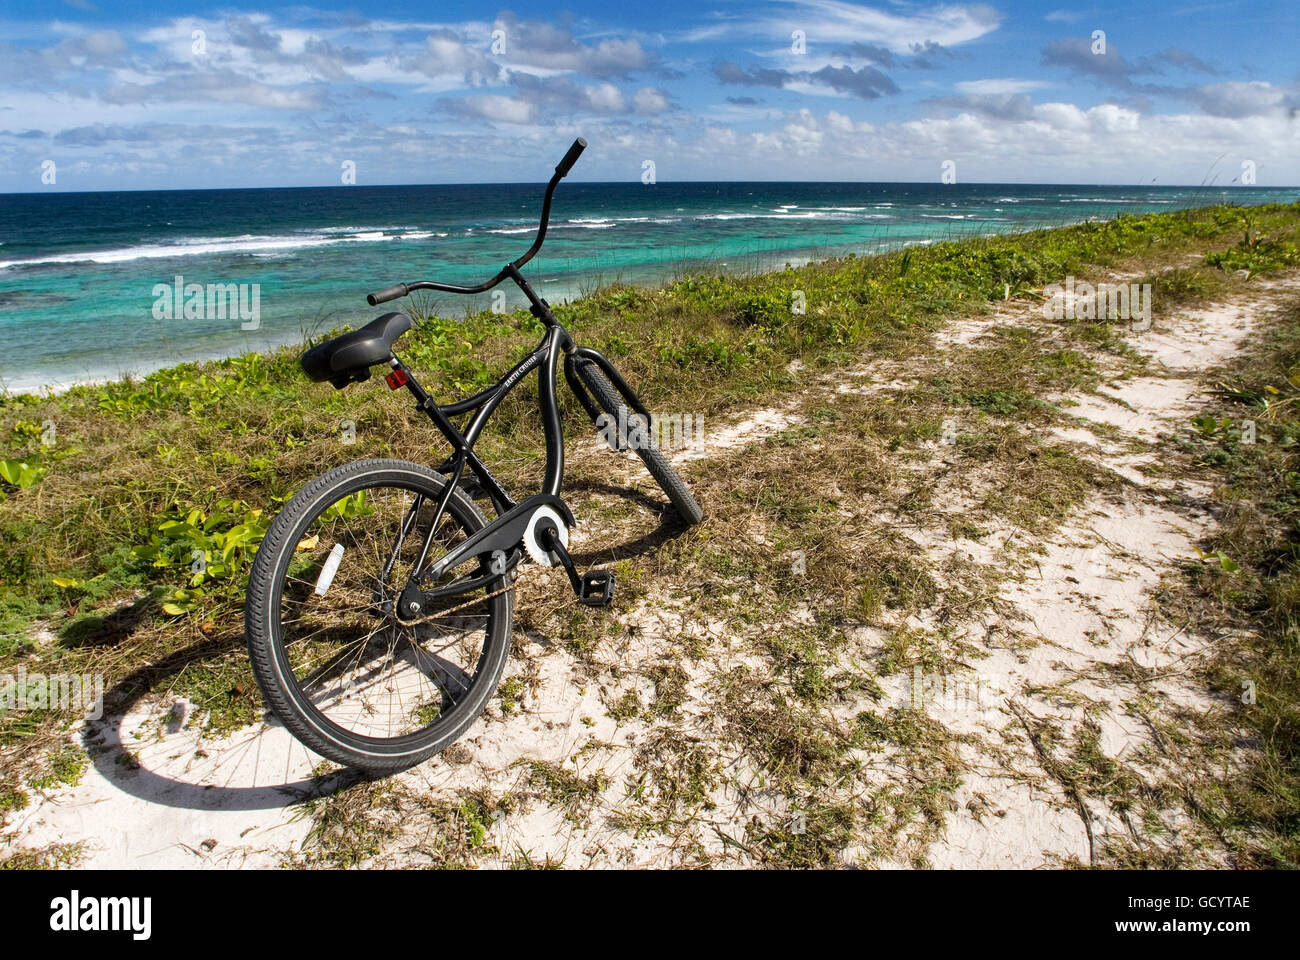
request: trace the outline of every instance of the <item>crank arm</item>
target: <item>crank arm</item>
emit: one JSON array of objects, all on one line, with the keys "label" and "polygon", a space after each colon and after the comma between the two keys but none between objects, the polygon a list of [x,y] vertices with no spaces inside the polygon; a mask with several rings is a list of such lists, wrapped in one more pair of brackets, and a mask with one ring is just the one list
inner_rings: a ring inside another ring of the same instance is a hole
[{"label": "crank arm", "polygon": [[611,570],[590,570],[579,576],[572,558],[565,547],[551,518],[543,518],[539,524],[537,534],[540,545],[554,554],[565,571],[576,596],[581,603],[591,606],[608,606],[614,597],[615,575]]},{"label": "crank arm", "polygon": [[507,555],[521,546],[525,530],[534,513],[541,507],[550,507],[556,510],[569,526],[575,525],[573,514],[561,498],[549,494],[538,494],[525,500],[472,535],[464,542],[439,559],[414,579],[435,580],[472,557],[486,555],[490,558],[498,550]]}]

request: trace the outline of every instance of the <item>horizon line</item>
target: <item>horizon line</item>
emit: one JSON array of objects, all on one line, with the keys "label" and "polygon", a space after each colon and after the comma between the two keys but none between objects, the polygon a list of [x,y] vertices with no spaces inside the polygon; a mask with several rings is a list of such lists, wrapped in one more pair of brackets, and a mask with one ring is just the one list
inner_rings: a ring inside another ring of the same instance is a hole
[{"label": "horizon line", "polygon": [[[1300,184],[1288,185],[1232,184],[1225,186],[1210,184],[1105,183],[1099,182],[995,181],[973,180],[945,185],[937,181],[847,180],[721,180],[675,180],[644,184],[637,180],[577,180],[570,183],[602,186],[639,184],[643,186],[712,184],[869,185],[1049,187],[1084,187],[1186,189],[1226,192],[1258,190],[1300,190]],[[477,181],[471,182],[344,184],[319,184],[309,185],[140,188],[113,188],[80,190],[0,191],[0,196],[77,195],[119,193],[215,192],[245,190],[299,190],[372,188],[530,186],[544,185],[546,181]]]}]

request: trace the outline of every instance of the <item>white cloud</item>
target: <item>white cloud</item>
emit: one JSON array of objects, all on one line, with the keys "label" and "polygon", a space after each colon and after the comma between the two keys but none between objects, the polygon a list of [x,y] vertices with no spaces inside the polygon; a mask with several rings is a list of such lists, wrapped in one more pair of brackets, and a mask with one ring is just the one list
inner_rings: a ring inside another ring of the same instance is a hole
[{"label": "white cloud", "polygon": [[685,33],[684,39],[709,42],[725,36],[736,37],[756,36],[781,40],[783,51],[788,53],[792,30],[804,30],[810,52],[818,43],[839,45],[855,42],[881,45],[896,53],[912,53],[914,47],[931,42],[947,47],[969,42],[990,33],[1000,25],[1001,15],[991,7],[981,4],[947,4],[924,9],[906,5],[899,5],[902,14],[836,0],[782,0],[780,13],[766,12],[756,17],[736,18]]},{"label": "white cloud", "polygon": [[1109,134],[1136,133],[1140,127],[1140,115],[1135,111],[1111,104],[1103,104],[1092,108],[1086,113],[1097,128]]},{"label": "white cloud", "polygon": [[643,115],[654,115],[666,112],[671,108],[667,95],[661,90],[653,88],[645,87],[637,90],[633,98],[633,105],[636,112]]},{"label": "white cloud", "polygon": [[585,91],[591,108],[597,112],[603,112],[607,113],[622,112],[626,107],[625,100],[621,91],[611,83],[604,83],[594,87],[587,87]]},{"label": "white cloud", "polygon": [[429,58],[421,63],[421,68],[431,75],[463,72],[483,65],[486,59],[484,52],[480,49],[470,49],[453,31],[432,31],[425,40]]},{"label": "white cloud", "polygon": [[1044,81],[1010,78],[992,78],[972,81],[961,81],[956,83],[955,87],[960,93],[976,95],[1004,95],[1024,93],[1051,86],[1049,82]]},{"label": "white cloud", "polygon": [[1073,104],[1057,102],[1034,105],[1033,112],[1035,120],[1063,133],[1077,133],[1086,130],[1088,123],[1087,113]]},{"label": "white cloud", "polygon": [[494,29],[504,32],[508,59],[512,64],[557,72],[576,72],[603,79],[620,77],[654,68],[658,61],[657,56],[648,51],[638,39],[622,37],[604,38],[592,44],[580,42],[568,28],[545,22],[521,22],[512,14],[502,14],[494,24]]},{"label": "white cloud", "polygon": [[851,133],[855,128],[854,122],[847,116],[836,111],[832,110],[827,113],[826,118],[827,126],[833,131],[837,133]]},{"label": "white cloud", "polygon": [[[1162,183],[1199,183],[1218,155],[1256,160],[1262,183],[1282,184],[1300,180],[1300,136],[1288,119],[1275,115],[1237,119],[1208,117],[1203,114],[1147,115],[1108,103],[1085,109],[1066,103],[1035,104],[1028,119],[1002,122],[966,113],[947,118],[925,118],[878,125],[855,121],[834,109],[819,117],[805,108],[772,130],[740,137],[735,151],[738,159],[760,150],[807,156],[815,145],[818,178],[925,180],[931,171],[937,180],[942,160],[955,159],[961,179],[993,181],[1114,182],[1148,182],[1157,170]],[[772,175],[766,163],[762,168],[733,164],[733,177]],[[785,175],[807,174],[806,160],[781,165]]]},{"label": "white cloud", "polygon": [[492,94],[468,96],[462,103],[474,113],[486,119],[509,124],[527,124],[533,122],[537,115],[537,108],[535,104],[516,98]]},{"label": "white cloud", "polygon": [[1283,106],[1286,100],[1285,91],[1263,81],[1246,82],[1228,82],[1203,86],[1193,89],[1187,97],[1207,112],[1217,117],[1240,118],[1271,112]]},{"label": "white cloud", "polygon": [[86,35],[83,42],[87,53],[96,58],[108,58],[118,56],[126,52],[126,44],[118,32],[114,30],[92,32]]}]

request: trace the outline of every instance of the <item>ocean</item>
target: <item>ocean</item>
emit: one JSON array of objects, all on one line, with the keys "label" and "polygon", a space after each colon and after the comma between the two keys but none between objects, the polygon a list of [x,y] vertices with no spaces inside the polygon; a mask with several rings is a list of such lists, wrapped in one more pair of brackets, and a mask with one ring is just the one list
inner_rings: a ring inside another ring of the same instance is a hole
[{"label": "ocean", "polygon": [[[485,279],[528,247],[540,211],[541,184],[498,184],[25,194],[0,195],[0,389],[30,391],[147,372],[164,366],[293,343],[345,323],[358,324],[403,303],[368,308],[364,295],[393,283],[427,279],[470,284]],[[541,294],[556,304],[615,281],[648,284],[703,270],[754,272],[850,252],[870,253],[900,246],[1216,203],[1226,195],[1217,188],[907,183],[564,183],[558,189],[546,246],[525,271]],[[170,295],[178,285],[243,285],[245,312],[208,310],[191,317]],[[1297,188],[1234,187],[1225,194],[1235,203],[1295,202]],[[476,298],[439,297],[428,304],[438,315],[455,317],[491,305],[487,295]],[[506,308],[524,306],[517,288],[505,284]]]}]

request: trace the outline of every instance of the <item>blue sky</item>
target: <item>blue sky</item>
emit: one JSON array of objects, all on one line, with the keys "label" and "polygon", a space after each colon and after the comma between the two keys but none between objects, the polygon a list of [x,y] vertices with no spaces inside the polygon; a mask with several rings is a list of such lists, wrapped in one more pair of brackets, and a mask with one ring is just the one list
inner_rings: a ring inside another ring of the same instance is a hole
[{"label": "blue sky", "polygon": [[[659,179],[935,180],[947,160],[966,181],[1231,184],[1250,168],[1259,185],[1300,184],[1300,6],[1291,2],[1155,2],[1067,6],[1057,3],[855,3],[827,0],[512,3],[508,8],[465,3],[357,2],[344,7],[51,0],[30,15],[12,3],[0,17],[0,191],[127,189],[334,184],[350,163],[360,184],[537,180],[577,135],[592,145],[574,175],[585,180],[636,180],[650,159]],[[41,183],[52,161],[56,182]]]}]

